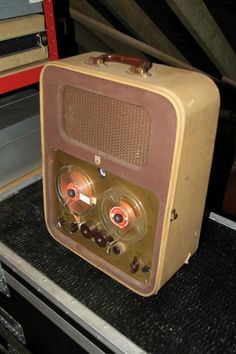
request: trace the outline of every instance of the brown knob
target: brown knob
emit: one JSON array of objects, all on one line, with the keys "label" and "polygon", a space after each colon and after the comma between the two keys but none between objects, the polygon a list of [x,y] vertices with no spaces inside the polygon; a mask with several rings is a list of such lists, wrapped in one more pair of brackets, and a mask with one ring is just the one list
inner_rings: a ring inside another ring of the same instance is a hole
[{"label": "brown knob", "polygon": [[124,243],[122,242],[117,242],[112,248],[113,253],[117,255],[120,255],[126,251],[126,247]]},{"label": "brown knob", "polygon": [[83,236],[88,239],[92,238],[94,233],[97,232],[98,229],[96,224],[92,221],[87,221],[87,222],[82,224],[80,227],[80,231]]},{"label": "brown knob", "polygon": [[76,233],[78,229],[78,225],[77,222],[72,222],[70,225],[70,229],[68,230],[72,233]]},{"label": "brown knob", "polygon": [[136,273],[138,271],[140,264],[140,263],[137,257],[135,256],[132,261],[130,265],[130,269],[131,273]]},{"label": "brown knob", "polygon": [[66,224],[66,222],[65,218],[61,216],[62,217],[58,217],[57,220],[57,226],[61,228]]},{"label": "brown knob", "polygon": [[106,247],[108,243],[112,241],[112,237],[104,232],[102,231],[94,233],[93,237],[94,237],[96,244],[101,247]]}]

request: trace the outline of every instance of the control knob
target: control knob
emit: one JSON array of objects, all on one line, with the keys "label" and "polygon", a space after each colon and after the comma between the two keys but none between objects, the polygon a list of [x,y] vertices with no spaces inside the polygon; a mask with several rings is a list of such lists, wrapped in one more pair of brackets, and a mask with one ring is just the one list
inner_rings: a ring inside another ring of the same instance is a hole
[{"label": "control knob", "polygon": [[101,247],[106,247],[112,240],[113,242],[113,238],[108,234],[103,231],[98,231],[100,232],[95,232],[93,236],[95,241],[97,245]]},{"label": "control knob", "polygon": [[94,237],[94,232],[95,234],[98,230],[98,228],[96,224],[92,221],[87,221],[87,222],[82,224],[80,227],[80,231],[83,236],[88,239],[92,239],[90,238]]},{"label": "control knob", "polygon": [[121,255],[122,254],[126,251],[126,247],[124,243],[119,241],[120,242],[115,243],[115,244],[112,248],[113,253],[117,255]]}]

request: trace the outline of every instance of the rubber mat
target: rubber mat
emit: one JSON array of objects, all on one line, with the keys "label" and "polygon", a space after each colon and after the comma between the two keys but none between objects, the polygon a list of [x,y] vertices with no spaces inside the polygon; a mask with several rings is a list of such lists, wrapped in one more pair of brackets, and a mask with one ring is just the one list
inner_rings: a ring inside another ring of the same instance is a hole
[{"label": "rubber mat", "polygon": [[42,191],[41,182],[37,182],[1,203],[0,222],[0,240],[39,270],[77,299],[147,352],[164,354],[169,353],[236,353],[236,231],[208,219],[204,224],[199,250],[191,259],[188,265],[183,266],[177,273],[155,296],[148,298],[143,298],[133,293],[84,261],[57,243],[48,233],[45,226],[42,205]]}]

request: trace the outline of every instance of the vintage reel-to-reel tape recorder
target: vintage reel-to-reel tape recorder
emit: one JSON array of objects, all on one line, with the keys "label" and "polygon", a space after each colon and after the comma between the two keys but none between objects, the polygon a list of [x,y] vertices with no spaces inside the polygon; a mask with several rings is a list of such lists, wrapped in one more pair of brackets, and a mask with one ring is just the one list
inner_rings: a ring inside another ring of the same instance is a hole
[{"label": "vintage reel-to-reel tape recorder", "polygon": [[129,57],[112,54],[89,53],[47,64],[41,76],[41,115],[45,216],[48,229],[54,238],[80,256],[132,290],[144,296],[153,294],[182,266],[197,249],[212,156],[219,106],[219,96],[215,84],[208,78],[201,74],[156,64],[152,65],[146,59]]}]

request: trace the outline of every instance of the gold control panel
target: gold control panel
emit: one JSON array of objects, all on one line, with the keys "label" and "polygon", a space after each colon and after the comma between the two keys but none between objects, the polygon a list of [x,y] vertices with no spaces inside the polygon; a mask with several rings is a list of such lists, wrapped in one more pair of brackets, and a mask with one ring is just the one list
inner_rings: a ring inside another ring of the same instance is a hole
[{"label": "gold control panel", "polygon": [[57,229],[72,241],[71,251],[75,251],[78,244],[87,249],[127,274],[142,282],[148,282],[151,270],[156,224],[158,219],[159,203],[154,193],[108,171],[56,149],[53,152],[53,189],[55,212],[54,218]]}]

